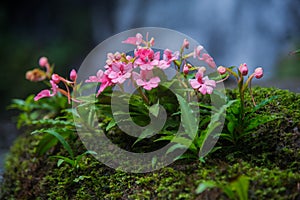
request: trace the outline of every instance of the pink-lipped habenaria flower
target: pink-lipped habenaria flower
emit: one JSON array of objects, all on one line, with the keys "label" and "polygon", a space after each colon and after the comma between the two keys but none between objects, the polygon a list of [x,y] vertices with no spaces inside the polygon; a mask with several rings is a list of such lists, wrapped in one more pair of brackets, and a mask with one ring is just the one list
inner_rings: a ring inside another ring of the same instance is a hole
[{"label": "pink-lipped habenaria flower", "polygon": [[107,54],[107,58],[106,63],[107,65],[111,65],[113,62],[117,62],[118,61],[122,58],[122,54],[118,52],[114,53],[116,54],[109,53]]},{"label": "pink-lipped habenaria flower", "polygon": [[133,66],[132,68],[132,63],[128,63],[128,64],[121,62],[115,62],[113,63],[112,63],[110,68],[108,69],[110,70],[106,70],[105,73],[111,81],[112,83],[117,84],[121,84],[125,82],[125,80],[131,77],[131,73]]},{"label": "pink-lipped habenaria flower", "polygon": [[193,54],[194,58],[198,58],[198,59],[207,63],[210,67],[215,68],[216,66],[216,64],[213,59],[209,54],[205,53],[202,54],[202,58],[201,55],[201,51],[204,49],[203,46],[199,45],[200,46],[195,47]]},{"label": "pink-lipped habenaria flower", "polygon": [[239,66],[239,70],[242,75],[242,76],[246,76],[248,73],[248,68],[246,63],[244,63]]},{"label": "pink-lipped habenaria flower", "polygon": [[43,90],[34,97],[34,101],[37,101],[42,98],[51,97],[57,94],[58,88],[58,86],[53,82],[55,81],[50,80],[50,83],[52,87],[51,90],[52,88],[52,94],[51,91],[47,89]]},{"label": "pink-lipped habenaria flower", "polygon": [[143,36],[139,33],[137,33],[135,37],[129,37],[125,40],[121,42],[123,43],[130,44],[138,46],[143,42]]},{"label": "pink-lipped habenaria flower", "polygon": [[205,48],[204,47],[200,45],[194,48],[194,55],[193,53],[194,58],[199,58],[197,59],[201,60],[200,53],[201,55],[201,51]]},{"label": "pink-lipped habenaria flower", "polygon": [[207,76],[204,77],[205,68],[200,68],[196,74],[195,77],[195,79],[191,79],[190,81],[190,85],[191,85],[193,89],[195,89],[204,95],[207,94],[212,94],[214,86],[215,88],[216,86],[216,82],[214,80],[210,80]]},{"label": "pink-lipped habenaria flower", "polygon": [[215,68],[216,66],[216,64],[213,59],[209,54],[205,53],[202,55],[201,61],[202,60],[208,64],[211,68]]},{"label": "pink-lipped habenaria flower", "polygon": [[110,79],[109,79],[107,74],[105,74],[102,70],[98,70],[97,74],[95,75],[97,76],[91,76],[84,82],[91,83],[101,83],[101,84],[98,90],[97,95],[98,97],[104,90],[104,89],[108,87],[113,85],[113,84]]},{"label": "pink-lipped habenaria flower", "polygon": [[138,86],[142,86],[145,90],[150,90],[154,88],[158,87],[158,86],[160,82],[160,78],[156,76],[155,78],[151,70],[141,70],[140,73],[134,72],[132,73],[133,77],[133,78]]},{"label": "pink-lipped habenaria flower", "polygon": [[177,51],[173,53],[171,50],[167,49],[165,51],[164,49],[163,60],[164,60],[168,62],[169,64],[173,61],[178,59],[179,57],[179,52]]},{"label": "pink-lipped habenaria flower", "polygon": [[134,63],[134,67],[139,66],[141,70],[152,70],[154,67],[159,65],[160,57],[160,52],[153,53],[155,52],[150,48],[142,48],[140,47],[135,50],[134,54],[136,58],[136,59]]}]

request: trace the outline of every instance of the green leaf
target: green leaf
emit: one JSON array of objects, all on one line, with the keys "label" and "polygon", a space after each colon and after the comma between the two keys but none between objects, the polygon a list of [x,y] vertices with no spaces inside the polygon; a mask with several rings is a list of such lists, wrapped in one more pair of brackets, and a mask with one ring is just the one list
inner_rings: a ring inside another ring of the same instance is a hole
[{"label": "green leaf", "polygon": [[106,128],[106,131],[110,130],[112,127],[116,126],[117,123],[116,123],[114,119],[112,119],[109,123]]},{"label": "green leaf", "polygon": [[267,99],[262,101],[254,107],[254,109],[250,112],[252,113],[256,112],[258,110],[262,107],[269,103],[270,102],[278,98],[280,96],[276,95],[274,96],[273,96]]},{"label": "green leaf", "polygon": [[260,115],[259,117],[255,117],[249,120],[248,122],[248,126],[245,128],[244,133],[246,133],[258,127],[259,126],[272,121],[276,119],[277,119],[279,118],[275,115]]},{"label": "green leaf", "polygon": [[217,184],[215,182],[211,181],[208,181],[200,183],[196,190],[196,194],[199,194],[203,192],[207,189],[217,187]]},{"label": "green leaf", "polygon": [[98,154],[94,151],[91,151],[89,150],[85,152],[80,155],[79,154],[76,158],[77,163],[79,163],[84,155],[91,154],[95,155]]},{"label": "green leaf", "polygon": [[225,112],[227,108],[231,106],[232,104],[236,102],[236,100],[230,100],[232,101],[228,101],[227,104],[224,105],[212,115],[211,120],[207,128],[200,136],[198,143],[198,147],[200,147],[200,156],[203,151],[203,148],[205,143],[213,131],[221,124],[219,121],[221,117]]},{"label": "green leaf", "polygon": [[195,145],[194,143],[193,145],[193,140],[189,139],[190,138],[180,137],[174,137],[172,140],[172,142],[184,145],[187,148],[195,152],[197,151],[197,149]]},{"label": "green leaf", "polygon": [[149,111],[153,116],[158,117],[160,107],[159,100],[156,104],[152,105],[149,109]]},{"label": "green leaf", "polygon": [[195,135],[197,134],[198,128],[198,118],[195,117],[195,113],[194,115],[193,112],[187,101],[181,96],[177,94],[176,95],[176,96],[180,105],[181,115],[181,121],[187,135],[192,139],[194,139]]},{"label": "green leaf", "polygon": [[168,154],[178,149],[187,149],[186,145],[185,145],[178,143],[173,145],[167,150],[166,154]]},{"label": "green leaf", "polygon": [[57,167],[61,167],[59,166],[65,161],[63,159],[59,159],[57,162]]},{"label": "green leaf", "polygon": [[133,146],[137,143],[144,139],[145,138],[147,138],[153,136],[154,133],[158,131],[157,130],[152,128],[153,127],[150,127],[145,129],[134,143],[132,146]]},{"label": "green leaf", "polygon": [[37,147],[37,151],[40,156],[46,153],[47,151],[58,143],[58,139],[52,135],[47,135],[43,137],[40,141]]},{"label": "green leaf", "polygon": [[241,175],[243,176],[237,177],[239,178],[230,184],[233,190],[235,190],[237,192],[239,199],[240,200],[248,200],[249,181],[249,178],[245,176]]},{"label": "green leaf", "polygon": [[58,133],[56,131],[49,129],[51,130],[45,130],[45,132],[56,137],[61,143],[63,146],[67,151],[70,155],[73,160],[74,160],[74,154],[70,146],[66,140]]},{"label": "green leaf", "polygon": [[236,126],[237,125],[233,122],[235,121],[229,121],[228,125],[227,123],[227,128],[231,135],[233,133]]},{"label": "green leaf", "polygon": [[56,155],[58,156],[52,156],[49,158],[59,158],[57,159],[62,160],[67,163],[71,165],[72,166],[74,166],[75,161],[74,160],[67,157]]}]

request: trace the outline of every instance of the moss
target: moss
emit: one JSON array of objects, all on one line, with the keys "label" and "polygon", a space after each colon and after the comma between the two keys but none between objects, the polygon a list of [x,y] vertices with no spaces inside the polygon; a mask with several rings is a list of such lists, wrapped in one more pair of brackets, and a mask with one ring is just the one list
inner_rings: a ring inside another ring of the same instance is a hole
[{"label": "moss", "polygon": [[[44,156],[36,157],[36,147],[39,140],[39,136],[21,136],[12,147],[10,156],[6,159],[6,170],[3,183],[1,187],[1,199],[229,199],[220,188],[209,189],[200,194],[196,194],[195,190],[200,183],[210,180],[226,185],[233,181],[242,174],[250,178],[249,199],[300,199],[300,136],[299,132],[300,112],[300,95],[283,90],[260,88],[255,88],[254,93],[255,98],[257,102],[276,95],[280,96],[257,111],[254,115],[256,117],[266,114],[278,115],[278,119],[258,127],[256,131],[243,141],[243,152],[238,152],[233,149],[220,150],[208,155],[204,164],[197,161],[178,161],[169,166],[150,173],[140,174],[126,173],[112,169],[102,164],[90,155],[84,157],[79,169],[75,169],[66,164],[56,167],[56,161],[47,157],[53,154],[67,154],[59,144]],[[79,153],[85,149],[80,142],[76,140],[75,145]],[[237,91],[231,91],[228,95],[235,96]],[[251,102],[250,96],[246,96],[249,107]]]}]

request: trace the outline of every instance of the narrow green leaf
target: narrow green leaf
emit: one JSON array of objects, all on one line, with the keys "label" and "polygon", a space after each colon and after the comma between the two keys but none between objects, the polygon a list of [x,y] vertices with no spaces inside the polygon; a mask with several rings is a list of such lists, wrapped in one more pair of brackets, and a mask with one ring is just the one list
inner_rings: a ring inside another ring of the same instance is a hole
[{"label": "narrow green leaf", "polygon": [[249,181],[249,178],[245,176],[241,175],[243,176],[238,177],[238,179],[231,183],[231,185],[232,189],[236,191],[240,200],[248,200]]},{"label": "narrow green leaf", "polygon": [[74,154],[70,146],[66,140],[58,133],[56,131],[49,129],[51,130],[45,130],[45,132],[54,136],[60,141],[63,146],[68,152],[73,160],[74,160]]},{"label": "narrow green leaf", "polygon": [[40,156],[46,153],[47,151],[58,143],[58,139],[52,135],[45,135],[40,141],[37,147],[37,151]]},{"label": "narrow green leaf", "polygon": [[109,123],[106,128],[106,131],[110,130],[112,127],[116,126],[117,123],[116,123],[114,119],[112,119]]},{"label": "narrow green leaf", "polygon": [[227,128],[231,135],[233,133],[236,125],[234,122],[235,121],[229,121],[228,125],[227,123]]},{"label": "narrow green leaf", "polygon": [[186,133],[191,139],[195,139],[194,138],[197,133],[198,129],[198,119],[195,115],[189,105],[187,101],[181,96],[177,94],[176,95],[176,96],[180,105],[181,115],[181,121]]},{"label": "narrow green leaf", "polygon": [[151,106],[150,105],[149,111],[153,116],[158,117],[160,107],[159,100],[157,103]]},{"label": "narrow green leaf", "polygon": [[187,147],[185,145],[178,143],[173,145],[167,150],[166,154],[172,153],[174,151],[178,149],[186,149]]},{"label": "narrow green leaf", "polygon": [[52,156],[49,158],[54,158],[61,159],[65,162],[71,165],[72,166],[74,166],[75,161],[67,157],[56,155],[58,156]]},{"label": "narrow green leaf", "polygon": [[200,183],[196,190],[196,194],[199,194],[203,192],[207,189],[217,187],[216,183],[212,181],[208,181]]},{"label": "narrow green leaf", "polygon": [[153,129],[150,127],[145,129],[134,143],[132,146],[133,146],[137,143],[144,139],[145,138],[147,138],[153,136],[154,133],[158,131],[154,129]]},{"label": "narrow green leaf", "polygon": [[65,161],[63,159],[59,159],[57,162],[57,167],[61,167],[59,166]]}]

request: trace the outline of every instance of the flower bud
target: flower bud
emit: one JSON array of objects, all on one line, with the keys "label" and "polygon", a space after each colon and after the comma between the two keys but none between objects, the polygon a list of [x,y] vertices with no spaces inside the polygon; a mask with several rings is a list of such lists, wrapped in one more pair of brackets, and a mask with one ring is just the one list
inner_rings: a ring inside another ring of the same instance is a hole
[{"label": "flower bud", "polygon": [[77,74],[75,69],[72,69],[71,73],[70,71],[70,80],[75,81],[76,81],[77,77]]},{"label": "flower bud", "polygon": [[189,72],[189,68],[188,64],[185,64],[183,68],[183,72],[186,76]]},{"label": "flower bud", "polygon": [[48,63],[48,61],[47,57],[41,57],[39,60],[39,65],[42,67],[46,67]]},{"label": "flower bud", "polygon": [[255,78],[259,79],[263,77],[263,70],[260,66],[259,68],[256,68],[254,74]]},{"label": "flower bud", "polygon": [[51,77],[51,78],[55,84],[58,84],[59,83],[61,79],[59,75],[57,74],[53,74]]},{"label": "flower bud", "polygon": [[189,47],[189,41],[186,39],[184,39],[183,43],[182,48],[184,48],[188,49]]},{"label": "flower bud", "polygon": [[239,70],[243,76],[246,76],[248,73],[248,68],[246,63],[244,63],[239,66]]},{"label": "flower bud", "polygon": [[226,69],[225,67],[221,66],[220,65],[217,69],[218,71],[221,75],[225,74],[227,70]]}]

